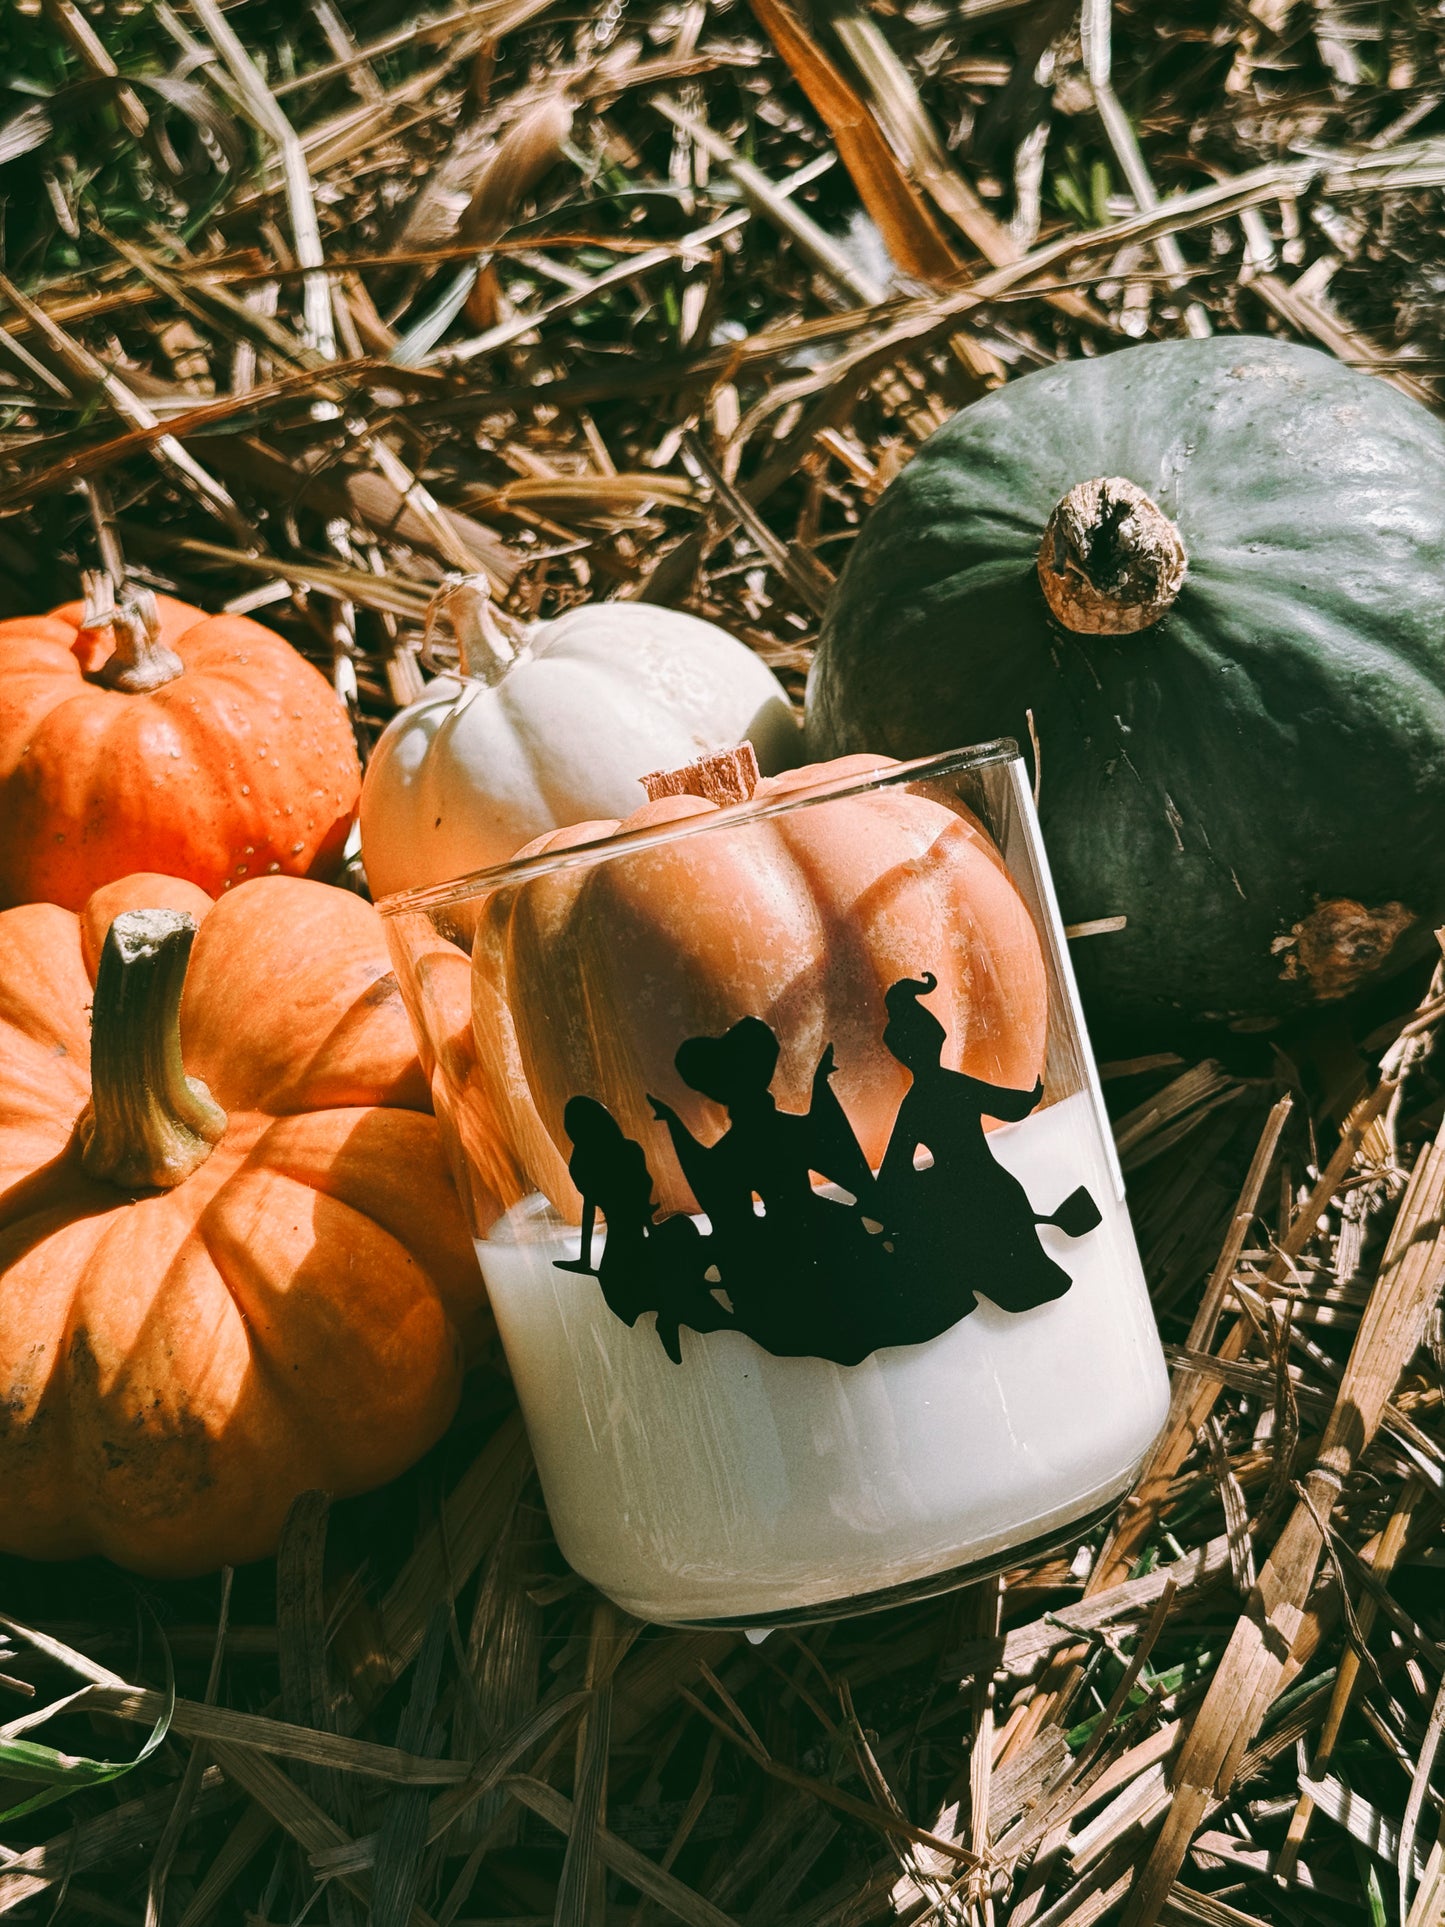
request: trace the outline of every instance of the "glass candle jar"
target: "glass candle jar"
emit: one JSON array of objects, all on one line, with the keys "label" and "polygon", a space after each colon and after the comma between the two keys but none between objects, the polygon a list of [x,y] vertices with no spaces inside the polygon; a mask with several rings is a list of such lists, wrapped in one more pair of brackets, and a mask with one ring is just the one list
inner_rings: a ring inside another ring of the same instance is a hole
[{"label": "glass candle jar", "polygon": [[560,1546],[573,1568],[633,1615],[667,1624],[778,1626],[925,1596],[1073,1540],[1124,1494],[1167,1412],[1167,1380],[1023,765],[1012,742],[905,764],[856,757],[772,780],[732,806],[690,796],[653,803],[620,832],[585,824],[507,866],[380,904]]}]

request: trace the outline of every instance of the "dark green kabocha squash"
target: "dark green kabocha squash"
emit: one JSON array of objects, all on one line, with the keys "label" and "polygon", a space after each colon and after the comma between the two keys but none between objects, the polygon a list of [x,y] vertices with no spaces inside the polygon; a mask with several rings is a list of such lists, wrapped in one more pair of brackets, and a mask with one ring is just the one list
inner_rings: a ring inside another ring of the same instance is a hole
[{"label": "dark green kabocha squash", "polygon": [[967,408],[930,439],[873,509],[836,588],[809,685],[807,731],[810,758],[868,749],[905,757],[1011,734],[1026,742],[1029,709],[1039,738],[1043,829],[1066,921],[1127,916],[1125,929],[1071,946],[1087,1009],[1102,1035],[1161,1035],[1203,1019],[1256,1029],[1424,956],[1445,913],[1445,427],[1397,390],[1312,350],[1267,339],[1236,337],[1154,344],[1029,374]]}]

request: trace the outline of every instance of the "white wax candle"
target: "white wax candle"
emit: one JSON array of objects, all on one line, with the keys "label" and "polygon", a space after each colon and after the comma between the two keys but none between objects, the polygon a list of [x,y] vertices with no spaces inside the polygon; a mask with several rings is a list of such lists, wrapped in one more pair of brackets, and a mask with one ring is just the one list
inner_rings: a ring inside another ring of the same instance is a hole
[{"label": "white wax candle", "polygon": [[667,1358],[648,1313],[631,1329],[609,1311],[595,1277],[555,1269],[578,1252],[577,1231],[558,1227],[540,1197],[520,1206],[477,1246],[560,1547],[574,1568],[634,1615],[663,1622],[763,1616],[912,1583],[1062,1527],[1123,1492],[1167,1412],[1168,1382],[1129,1224],[1099,1144],[1097,1116],[1086,1091],[989,1134],[990,1151],[1024,1186],[1037,1212],[1052,1212],[1078,1184],[1088,1185],[1103,1222],[1078,1240],[1041,1226],[1042,1243],[1074,1281],[1057,1301],[1014,1314],[988,1302],[986,1276],[968,1276],[981,1301],[974,1312],[931,1342],[880,1350],[856,1366],[770,1355],[740,1332],[682,1333],[682,1365]]}]

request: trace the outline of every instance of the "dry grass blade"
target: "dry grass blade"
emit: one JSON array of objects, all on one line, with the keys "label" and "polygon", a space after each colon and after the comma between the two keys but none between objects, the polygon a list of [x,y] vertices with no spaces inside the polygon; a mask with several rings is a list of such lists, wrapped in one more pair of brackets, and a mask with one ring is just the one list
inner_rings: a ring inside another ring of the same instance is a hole
[{"label": "dry grass blade", "polygon": [[[117,78],[119,71],[89,21],[74,0],[43,0],[45,12],[57,26],[79,58],[92,72],[107,78]],[[149,118],[142,103],[133,88],[122,86],[115,95],[116,108],[128,132],[139,139],[149,130]]]},{"label": "dry grass blade", "polygon": [[276,1822],[263,1808],[251,1804],[229,1829],[214,1860],[196,1887],[177,1923],[177,1927],[203,1927],[214,1918],[216,1910],[235,1882],[276,1831]]},{"label": "dry grass blade", "polygon": [[[1156,208],[1160,202],[1133,128],[1112,84],[1112,0],[1084,0],[1081,16],[1081,30],[1090,84],[1099,116],[1136,204],[1142,211]],[[1154,244],[1162,266],[1179,286],[1187,279],[1187,268],[1177,241],[1173,234],[1162,234]],[[1189,302],[1184,313],[1189,332],[1196,337],[1208,337],[1213,331],[1206,312],[1199,302]]]},{"label": "dry grass blade", "polygon": [[[538,1700],[542,1615],[527,1591],[519,1526],[520,1506],[489,1555],[475,1601],[465,1655],[473,1691],[461,1693],[454,1720],[454,1745],[459,1753],[482,1752],[486,1739],[529,1719]],[[474,1848],[500,1818],[502,1803],[495,1795],[481,1797],[454,1834],[457,1847]],[[493,1838],[499,1847],[514,1844],[515,1826],[504,1823]]]},{"label": "dry grass blade", "polygon": [[[586,1706],[589,1697],[583,1690],[552,1697],[518,1720],[473,1765],[466,1782],[437,1796],[431,1808],[426,1838],[429,1844],[444,1837],[482,1801],[494,1792],[518,1761],[540,1741],[565,1731]],[[500,1845],[500,1829],[488,1836]],[[505,1803],[504,1799],[498,1803],[497,1812]]]},{"label": "dry grass blade", "polygon": [[[403,1927],[412,1916],[421,1879],[421,1851],[427,1835],[428,1807],[426,1795],[416,1788],[395,1788],[387,1797],[375,1851],[370,1927]],[[437,1719],[437,1702],[450,1628],[448,1604],[437,1605],[413,1670],[407,1702],[397,1727],[398,1746],[425,1755],[440,1748],[445,1728]]]},{"label": "dry grass blade", "polygon": [[1399,1888],[1399,1906],[1402,1919],[1409,1918],[1411,1891],[1416,1873],[1415,1849],[1418,1825],[1429,1789],[1430,1777],[1445,1726],[1445,1678],[1442,1678],[1420,1744],[1401,1827],[1396,1859]]},{"label": "dry grass blade", "polygon": [[271,91],[278,100],[303,89],[320,87],[327,82],[414,44],[455,37],[460,30],[475,28],[496,31],[511,18],[513,9],[507,0],[481,0],[481,4],[464,6],[435,16],[420,18],[364,44],[353,51],[279,83]]},{"label": "dry grass blade", "polygon": [[1374,372],[1421,404],[1434,406],[1434,395],[1428,383],[1408,371],[1390,364],[1388,358],[1357,332],[1346,327],[1318,301],[1272,274],[1264,273],[1252,278],[1250,285],[1272,311],[1303,336],[1319,342],[1346,363]]},{"label": "dry grass blade", "polygon": [[1145,1615],[1167,1588],[1177,1595],[1212,1583],[1229,1570],[1228,1537],[1219,1537],[1173,1563],[1083,1598],[1079,1603],[1009,1631],[1001,1640],[975,1642],[944,1655],[940,1669],[946,1678],[967,1678],[984,1668],[999,1668],[1015,1678],[1027,1678],[1046,1656],[1080,1636]]},{"label": "dry grass blade", "polygon": [[[233,1753],[244,1749],[342,1772],[363,1774],[395,1786],[452,1786],[468,1781],[473,1772],[472,1761],[424,1757],[400,1745],[391,1746],[195,1701],[177,1699],[172,1726],[176,1733],[214,1743],[224,1743]],[[85,1689],[83,1705],[90,1710],[140,1724],[152,1724],[166,1702],[163,1694],[127,1686],[97,1685]]]},{"label": "dry grass blade", "polygon": [[1240,1619],[1176,1765],[1172,1807],[1131,1900],[1127,1927],[1151,1927],[1210,1800],[1228,1791],[1245,1749],[1276,1692],[1292,1647],[1304,1626],[1304,1609],[1324,1546],[1320,1520],[1327,1518],[1341,1491],[1344,1478],[1375,1433],[1400,1373],[1418,1346],[1445,1273],[1445,1138],[1444,1134],[1418,1159],[1302,1497],[1267,1560],[1245,1616]]},{"label": "dry grass blade", "polygon": [[695,436],[685,435],[682,443],[689,456],[706,477],[718,499],[808,607],[820,616],[825,608],[834,578],[813,554],[798,545],[782,545],[744,496],[733,485]]},{"label": "dry grass blade", "polygon": [[373,576],[326,561],[251,555],[214,544],[188,538],[180,547],[180,554],[205,562],[216,562],[268,578],[341,595],[363,606],[406,618],[420,625],[424,622],[430,595],[422,589],[383,576]]},{"label": "dry grass blade", "polygon": [[[224,1776],[247,1792],[308,1854],[330,1851],[351,1845],[350,1837],[289,1776],[263,1756],[218,1742],[213,1749]],[[371,1898],[371,1881],[366,1874],[337,1875],[363,1901]],[[414,1904],[403,1917],[407,1927],[437,1927],[428,1914]]]},{"label": "dry grass blade", "polygon": [[1413,1903],[1404,1927],[1433,1927],[1445,1914],[1445,1811],[1442,1811],[1440,1827]]},{"label": "dry grass blade", "polygon": [[937,283],[949,279],[959,264],[915,187],[898,162],[868,108],[811,35],[786,0],[748,0],[755,14],[825,123],[890,256],[901,271],[920,280]]},{"label": "dry grass blade", "polygon": [[162,428],[153,412],[117,377],[55,323],[5,276],[0,274],[0,295],[29,320],[45,343],[78,382],[101,391],[119,419],[136,431],[154,432],[153,451],[207,510],[216,515],[237,539],[251,546],[256,540],[255,533],[228,492],[205,471],[170,432]]},{"label": "dry grass blade", "polygon": [[[1175,1379],[1167,1423],[1126,1506],[1119,1527],[1097,1565],[1090,1584],[1106,1585],[1126,1567],[1150,1532],[1172,1479],[1187,1455],[1195,1435],[1212,1408],[1223,1381],[1186,1372]],[[1370,1127],[1388,1106],[1394,1087],[1382,1083],[1351,1119],[1318,1183],[1295,1219],[1290,1234],[1273,1263],[1281,1282],[1291,1260],[1303,1251],[1324,1212],[1355,1162]],[[1212,1334],[1284,1123],[1284,1114],[1277,1105],[1259,1143],[1235,1216],[1231,1238],[1215,1268],[1190,1334]],[[1250,1330],[1246,1320],[1239,1319],[1215,1348],[1222,1361],[1239,1357]]]},{"label": "dry grass blade", "polygon": [[767,1776],[777,1780],[862,1821],[891,1838],[927,1847],[949,1860],[973,1867],[979,1859],[971,1850],[915,1825],[890,1807],[857,1798],[829,1782],[801,1772],[759,1750],[755,1737],[744,1737],[693,1694],[684,1690],[680,1695],[737,1749],[748,1754]]},{"label": "dry grass blade", "polygon": [[521,202],[560,155],[570,134],[574,111],[571,102],[561,93],[545,97],[520,117],[482,167],[470,199],[457,224],[458,237],[478,248],[478,258],[458,271],[440,297],[412,325],[393,350],[390,358],[400,366],[420,362],[464,307],[476,321],[495,318],[495,281],[490,272],[486,250],[504,234]]},{"label": "dry grass blade", "polygon": [[732,144],[669,99],[656,98],[652,106],[713,159],[724,166],[751,207],[787,234],[820,272],[867,307],[881,304],[887,291],[814,221],[789,201],[784,193],[759,169],[736,152]]},{"label": "dry grass blade", "polygon": [[390,1678],[398,1677],[419,1651],[433,1600],[454,1598],[497,1539],[533,1466],[519,1414],[510,1414],[445,1503],[441,1520],[422,1540],[388,1592],[381,1608],[387,1648],[378,1658]]},{"label": "dry grass blade", "polygon": [[330,290],[313,189],[303,146],[253,60],[215,0],[191,0],[191,6],[225,63],[246,110],[259,130],[280,149],[296,253],[306,274],[304,301],[307,339],[327,361],[336,358],[337,348]]},{"label": "dry grass blade", "polygon": [[[1353,1645],[1342,1656],[1332,1695],[1313,1753],[1312,1772],[1317,1779],[1325,1771],[1333,1755],[1340,1728],[1358,1684],[1361,1662],[1359,1652]],[[1388,1579],[1404,1550],[1411,1520],[1425,1489],[1419,1479],[1407,1479],[1384,1530],[1374,1545],[1370,1571],[1383,1583]],[[1277,1870],[1281,1878],[1289,1877],[1308,1832],[1314,1805],[1308,1794],[1301,1794],[1278,1856]],[[1372,1596],[1362,1600],[1357,1617],[1361,1639],[1369,1639],[1378,1609]]]},{"label": "dry grass blade", "polygon": [[[428,359],[449,365],[463,363],[503,348],[614,288],[623,286],[654,270],[693,257],[747,225],[750,208],[729,213],[681,237],[677,242],[644,250],[584,280],[582,284],[506,322],[500,322],[477,337],[439,349]],[[810,219],[778,211],[794,194],[834,166],[833,157],[825,154],[775,184],[744,164],[737,176],[750,203],[778,221],[811,256],[826,262],[823,272],[855,279],[843,281],[863,300],[881,300],[884,291],[865,281],[860,294],[856,282],[857,271],[842,252],[829,248],[827,236]],[[662,98],[651,104],[681,129],[709,145],[709,152],[732,167],[737,158],[725,142],[690,121],[681,108]]]},{"label": "dry grass blade", "polygon": [[[335,1733],[338,1729],[336,1702],[328,1680],[324,1571],[329,1495],[315,1491],[299,1495],[288,1514],[277,1556],[276,1605],[278,1655],[282,1710],[288,1722]],[[307,1784],[320,1805],[350,1831],[356,1823],[355,1803],[346,1777],[325,1768],[313,1769]],[[326,1897],[331,1927],[357,1927],[357,1912],[353,1897],[337,1886]]]},{"label": "dry grass blade", "polygon": [[299,1496],[288,1515],[277,1557],[277,1622],[282,1709],[290,1722],[322,1727],[329,1724],[325,1652],[325,1613],[323,1599],[323,1572],[329,1496],[322,1492],[308,1492]]},{"label": "dry grass blade", "polygon": [[[1017,260],[1024,251],[1009,231],[990,212],[956,166],[951,163],[905,63],[898,57],[877,19],[854,0],[836,0],[830,11],[830,23],[868,90],[872,108],[894,151],[901,156],[910,177],[920,182],[941,212],[993,267]],[[1075,320],[1096,325],[1105,319],[1087,298],[1068,290],[1047,296],[1050,303]]]},{"label": "dry grass blade", "polygon": [[[630,1885],[660,1905],[688,1927],[739,1927],[735,1920],[600,1825],[595,1834],[596,1851],[600,1859]],[[574,1825],[573,1803],[546,1783],[519,1774],[503,1782],[509,1793],[559,1832],[570,1837]]]},{"label": "dry grass blade", "polygon": [[1267,1927],[1259,1916],[1242,1910],[1209,1894],[1196,1892],[1176,1882],[1171,1889],[1161,1913],[1161,1919],[1175,1927]]},{"label": "dry grass blade", "polygon": [[591,1695],[579,1731],[572,1813],[555,1906],[555,1927],[601,1927],[605,1914],[605,1896],[597,1854],[598,1838],[605,1814],[608,1761],[611,1742],[612,1684],[611,1650],[616,1638],[616,1611],[604,1600],[595,1607],[590,1637],[586,1681]]},{"label": "dry grass blade", "polygon": [[458,238],[486,249],[502,236],[520,205],[549,167],[555,163],[572,130],[574,110],[569,98],[559,93],[546,96],[529,109],[509,131],[486,166],[458,223]]},{"label": "dry grass blade", "polygon": [[[164,1915],[165,1890],[172,1862],[191,1817],[209,1763],[204,1747],[197,1745],[192,1747],[171,1811],[153,1857],[147,1883],[145,1927],[159,1927]],[[214,1705],[219,1690],[234,1574],[228,1567],[223,1575],[222,1590],[217,1619],[216,1637],[206,1687],[204,1704]]]},{"label": "dry grass blade", "polygon": [[[174,1793],[168,1788],[124,1803],[107,1813],[83,1821],[48,1842],[7,1858],[0,1868],[0,1913],[13,1913],[30,1900],[92,1868],[111,1865],[116,1857],[158,1838],[174,1805]],[[201,1814],[214,1813],[232,1804],[234,1799],[218,1768],[210,1767],[203,1773],[192,1810]]]}]

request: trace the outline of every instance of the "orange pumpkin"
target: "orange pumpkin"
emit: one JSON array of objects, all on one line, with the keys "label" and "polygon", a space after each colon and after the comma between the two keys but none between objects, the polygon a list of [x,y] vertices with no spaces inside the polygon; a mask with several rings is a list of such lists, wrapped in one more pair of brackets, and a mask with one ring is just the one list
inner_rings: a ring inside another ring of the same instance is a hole
[{"label": "orange pumpkin", "polygon": [[[705,1141],[721,1135],[726,1113],[682,1083],[672,1059],[684,1039],[719,1034],[745,1015],[761,1018],[775,1030],[783,1049],[771,1087],[782,1109],[807,1110],[811,1081],[826,1045],[837,1055],[833,1086],[872,1165],[878,1166],[909,1075],[883,1046],[888,986],[931,971],[938,984],[927,1001],[949,1032],[944,1064],[1001,1086],[1029,1090],[1042,1071],[1047,1040],[1048,980],[1038,932],[993,843],[975,819],[930,798],[899,788],[870,791],[541,877],[493,895],[478,929],[473,960],[473,1024],[481,1060],[491,1067],[493,1109],[529,1183],[554,1199],[575,1198],[565,1172],[564,1106],[574,1094],[599,1098],[647,1153],[664,1210],[696,1208],[648,1100],[662,1099]],[[537,839],[519,859],[718,810],[717,802],[685,793],[660,797],[623,822],[586,823]],[[890,766],[886,757],[853,756],[756,783],[756,803]]]},{"label": "orange pumpkin", "polygon": [[481,1282],[375,912],[356,896],[314,881],[278,878],[249,881],[216,902],[176,878],[137,875],[93,895],[82,915],[42,902],[0,912],[0,1550],[50,1559],[99,1552],[140,1572],[184,1576],[268,1554],[295,1495],[311,1487],[356,1494],[399,1473],[440,1436],[457,1405],[466,1350],[488,1330]]},{"label": "orange pumpkin", "polygon": [[44,899],[78,911],[96,888],[135,871],[161,871],[189,879],[213,895],[266,873],[331,875],[339,861],[360,793],[360,769],[348,721],[326,679],[282,639],[244,616],[210,616],[181,602],[140,592],[103,618],[73,603],[45,615],[0,621],[0,906]]}]

